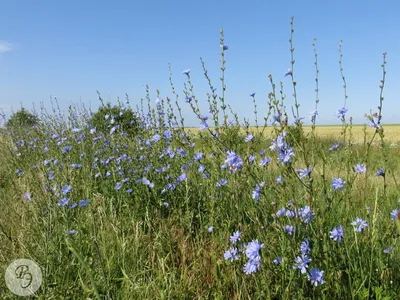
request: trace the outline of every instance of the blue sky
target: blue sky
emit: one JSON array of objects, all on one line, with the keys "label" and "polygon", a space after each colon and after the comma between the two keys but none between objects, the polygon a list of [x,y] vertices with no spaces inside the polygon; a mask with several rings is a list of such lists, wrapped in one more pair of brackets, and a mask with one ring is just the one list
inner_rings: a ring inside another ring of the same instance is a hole
[{"label": "blue sky", "polygon": [[[117,98],[128,94],[133,105],[140,104],[140,98],[145,97],[145,85],[149,84],[153,103],[156,98],[156,89],[160,89],[162,97],[171,96],[168,65],[172,64],[173,80],[178,91],[182,91],[185,78],[182,74],[183,69],[190,69],[197,97],[205,115],[208,110],[206,104],[207,83],[203,76],[199,57],[204,59],[214,84],[220,92],[219,47],[219,30],[223,27],[229,49],[226,53],[227,67],[226,73],[227,101],[242,118],[253,118],[252,102],[249,94],[255,91],[260,120],[267,111],[267,97],[271,89],[267,76],[271,73],[278,86],[282,80],[289,108],[293,103],[290,78],[282,76],[290,66],[289,38],[290,32],[290,17],[294,15],[295,78],[298,84],[298,97],[300,104],[300,114],[308,119],[314,108],[315,69],[312,42],[316,37],[320,74],[319,124],[340,124],[334,113],[345,103],[339,69],[338,44],[343,39],[343,65],[348,87],[348,110],[355,123],[364,123],[364,113],[377,110],[381,75],[382,52],[387,52],[387,80],[384,94],[383,123],[400,123],[400,70],[400,19],[398,15],[400,5],[398,1],[289,1],[208,1],[75,1],[24,1],[3,1],[0,13],[0,106],[6,112],[17,109],[22,105],[31,109],[33,102],[38,108],[41,102],[50,109],[50,96],[56,97],[64,110],[72,103],[83,102],[94,110],[99,106],[95,90],[99,90],[104,99],[116,103]],[[199,124],[180,94],[187,125]]]}]

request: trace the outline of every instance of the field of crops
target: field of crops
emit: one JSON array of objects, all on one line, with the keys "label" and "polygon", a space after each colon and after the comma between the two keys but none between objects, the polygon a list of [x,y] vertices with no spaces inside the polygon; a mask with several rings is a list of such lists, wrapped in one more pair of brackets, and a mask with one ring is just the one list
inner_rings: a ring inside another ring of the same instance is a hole
[{"label": "field of crops", "polygon": [[[315,130],[318,137],[323,138],[339,138],[343,129],[341,125],[317,125]],[[361,125],[352,125],[352,131],[353,139],[354,143],[363,143],[365,136],[368,141],[373,135],[376,130],[367,126]],[[400,145],[400,124],[389,124],[384,126],[384,131],[386,140],[394,146]],[[190,127],[186,130],[195,134],[199,132],[199,129],[195,127]],[[251,132],[260,132],[264,129],[261,126],[257,131],[257,127],[250,127],[249,130]],[[264,130],[264,135],[267,136],[271,136],[272,132],[272,128]],[[304,126],[305,133],[309,133],[313,128],[310,126]]]}]

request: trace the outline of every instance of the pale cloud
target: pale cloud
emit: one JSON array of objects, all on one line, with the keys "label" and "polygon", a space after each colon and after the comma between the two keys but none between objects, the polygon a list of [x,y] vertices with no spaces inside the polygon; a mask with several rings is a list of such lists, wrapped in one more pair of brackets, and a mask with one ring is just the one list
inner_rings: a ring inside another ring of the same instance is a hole
[{"label": "pale cloud", "polygon": [[11,43],[3,41],[0,41],[0,54],[11,51],[13,48]]}]

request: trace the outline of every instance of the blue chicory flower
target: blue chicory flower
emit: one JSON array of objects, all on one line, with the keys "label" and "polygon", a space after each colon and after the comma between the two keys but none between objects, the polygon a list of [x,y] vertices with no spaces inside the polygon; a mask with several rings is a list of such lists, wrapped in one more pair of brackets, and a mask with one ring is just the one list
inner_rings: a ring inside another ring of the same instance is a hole
[{"label": "blue chicory flower", "polygon": [[330,236],[330,238],[334,240],[335,241],[340,242],[342,240],[344,233],[343,226],[341,225],[339,226],[334,228],[329,232]]},{"label": "blue chicory flower", "polygon": [[331,187],[335,190],[342,190],[344,189],[344,185],[346,181],[344,181],[340,178],[333,178],[332,181]]},{"label": "blue chicory flower", "polygon": [[324,271],[322,271],[316,268],[312,268],[307,276],[308,278],[314,286],[318,286],[320,284],[324,284],[325,282],[323,278]]},{"label": "blue chicory flower", "polygon": [[224,259],[226,260],[230,260],[232,262],[239,259],[238,250],[237,248],[231,247],[230,249],[224,252]]},{"label": "blue chicory flower", "polygon": [[366,173],[366,168],[365,164],[362,164],[358,163],[354,168],[355,172],[359,173],[361,174]]},{"label": "blue chicory flower", "polygon": [[238,242],[239,241],[240,241],[241,232],[239,231],[235,231],[230,237],[230,241],[234,244]]},{"label": "blue chicory flower", "polygon": [[356,232],[362,232],[364,228],[367,228],[365,227],[369,226],[367,222],[364,220],[358,217],[357,216],[356,220],[351,223],[355,228],[354,228]]}]

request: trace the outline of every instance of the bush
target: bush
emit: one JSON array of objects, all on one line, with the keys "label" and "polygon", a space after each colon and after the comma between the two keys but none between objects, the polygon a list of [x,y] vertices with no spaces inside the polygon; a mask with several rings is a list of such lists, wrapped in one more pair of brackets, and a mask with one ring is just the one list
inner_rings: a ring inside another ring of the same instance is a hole
[{"label": "bush", "polygon": [[25,109],[26,108],[21,108],[20,110],[12,114],[12,115],[5,125],[7,129],[26,128],[31,128],[39,124],[39,118]]},{"label": "bush", "polygon": [[105,134],[109,134],[111,130],[116,130],[126,132],[129,137],[137,136],[140,130],[139,119],[136,113],[130,108],[122,107],[118,105],[113,106],[109,103],[100,107],[97,112],[93,114],[89,122],[89,126],[96,128],[96,130]]}]

